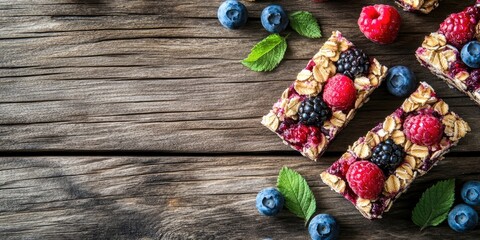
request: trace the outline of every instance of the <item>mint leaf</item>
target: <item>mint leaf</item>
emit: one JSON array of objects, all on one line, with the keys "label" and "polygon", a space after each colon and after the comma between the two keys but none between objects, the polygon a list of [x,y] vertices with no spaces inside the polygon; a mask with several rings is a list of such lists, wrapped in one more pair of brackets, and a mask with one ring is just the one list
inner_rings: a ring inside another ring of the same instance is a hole
[{"label": "mint leaf", "polygon": [[280,63],[283,58],[286,51],[287,45],[286,38],[282,37],[277,34],[272,34],[267,37],[258,43],[252,48],[251,52],[246,59],[242,60],[242,64],[254,71],[271,71]]},{"label": "mint leaf", "polygon": [[454,201],[455,187],[455,179],[450,179],[448,180],[440,181],[425,191],[419,201],[416,205],[412,212],[412,220],[417,226],[421,227],[421,230],[429,226],[436,226],[443,222],[447,218],[449,210],[452,206]]},{"label": "mint leaf", "polygon": [[284,197],[285,199],[285,205],[289,211],[299,217],[304,219],[306,224],[307,223],[316,210],[316,203],[315,198],[305,179],[301,175],[295,171],[290,169],[287,167],[283,167],[280,171],[277,181],[277,187]]},{"label": "mint leaf", "polygon": [[290,14],[289,17],[290,26],[298,33],[302,36],[310,38],[318,38],[322,37],[321,31],[317,21],[315,17],[309,12],[303,11],[298,11]]}]

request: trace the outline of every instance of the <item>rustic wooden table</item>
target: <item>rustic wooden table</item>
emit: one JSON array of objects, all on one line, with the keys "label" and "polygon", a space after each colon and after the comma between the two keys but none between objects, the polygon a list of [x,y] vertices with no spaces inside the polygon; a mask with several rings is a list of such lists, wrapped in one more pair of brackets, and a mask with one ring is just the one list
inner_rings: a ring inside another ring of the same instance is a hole
[{"label": "rustic wooden table", "polygon": [[[238,31],[225,30],[217,21],[216,12],[221,0],[14,0],[0,0],[0,235],[3,239],[309,239],[302,221],[286,211],[274,218],[259,216],[253,200],[260,189],[275,185],[278,172],[282,166],[289,166],[306,177],[317,199],[318,211],[333,214],[340,222],[342,239],[471,239],[480,236],[480,229],[459,236],[445,224],[420,232],[410,219],[411,211],[423,191],[439,179],[456,178],[458,188],[465,180],[480,179],[480,142],[479,107],[457,91],[451,89],[416,63],[413,53],[428,32],[434,31],[449,12],[459,11],[474,1],[444,0],[439,8],[428,16],[402,12],[403,24],[398,42],[387,46],[378,46],[368,41],[357,28],[356,20],[365,1],[347,0],[318,4],[305,0],[277,0],[288,10],[309,10],[319,19],[325,36],[334,30],[340,30],[359,47],[389,66],[401,64],[412,67],[420,80],[429,82],[452,108],[471,125],[472,131],[431,173],[419,179],[382,220],[370,221],[363,218],[352,205],[320,182],[319,173],[332,163],[350,144],[396,108],[403,100],[390,96],[384,88],[379,89],[332,145],[319,163],[310,161],[281,143],[277,137],[259,123],[262,116],[326,39],[310,40],[291,34],[286,58],[276,70],[270,73],[254,73],[239,64],[254,44],[267,35],[259,21],[260,12],[270,1],[246,3],[251,17],[246,27]],[[367,2],[392,4],[393,0],[378,0]]]}]

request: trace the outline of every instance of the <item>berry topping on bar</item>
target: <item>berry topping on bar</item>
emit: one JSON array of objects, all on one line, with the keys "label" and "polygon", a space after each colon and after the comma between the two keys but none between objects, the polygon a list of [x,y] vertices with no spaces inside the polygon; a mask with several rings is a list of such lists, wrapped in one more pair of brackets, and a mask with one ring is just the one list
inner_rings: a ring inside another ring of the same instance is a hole
[{"label": "berry topping on bar", "polygon": [[480,66],[480,42],[476,41],[471,41],[464,45],[461,51],[461,58],[464,63],[468,66],[472,68],[479,68]]},{"label": "berry topping on bar", "polygon": [[361,31],[367,38],[376,43],[381,44],[388,44],[393,42],[397,37],[400,28],[401,22],[401,18],[398,12],[394,7],[388,5],[379,4],[371,6],[367,6],[363,8],[358,20],[358,24]]},{"label": "berry topping on bar", "polygon": [[355,86],[353,82],[350,78],[342,74],[338,74],[328,80],[323,93],[323,99],[332,109],[337,110],[348,110],[352,108],[356,98],[356,91]]},{"label": "berry topping on bar", "polygon": [[461,12],[459,13],[455,13],[450,15],[440,26],[440,32],[444,34],[448,42],[456,47],[460,47],[469,41],[474,37],[475,33],[475,27],[478,21],[476,20],[475,16],[466,12]]},{"label": "berry topping on bar", "polygon": [[336,64],[337,68],[337,72],[345,75],[353,79],[358,76],[360,76],[368,71],[370,64],[368,56],[361,50],[356,48],[351,48],[346,51],[342,52],[339,59]]},{"label": "berry topping on bar", "polygon": [[322,126],[325,120],[331,117],[331,111],[330,109],[320,96],[313,97],[307,98],[303,100],[298,110],[299,120],[300,123],[307,125]]},{"label": "berry topping on bar", "polygon": [[385,173],[389,173],[393,171],[404,161],[405,153],[403,149],[400,145],[395,144],[392,139],[387,139],[387,140],[379,144],[374,148],[372,156],[370,160],[382,169]]},{"label": "berry topping on bar", "polygon": [[426,114],[412,115],[408,117],[405,121],[403,126],[406,137],[415,144],[427,146],[431,146],[439,143],[443,134],[444,128],[440,120],[436,117],[431,114]]},{"label": "berry topping on bar", "polygon": [[279,132],[281,132],[282,137],[296,149],[301,150],[304,145],[312,146],[316,146],[322,142],[322,134],[318,128],[314,126],[308,126],[301,124],[297,124],[289,125],[285,121],[279,128]]},{"label": "berry topping on bar", "polygon": [[376,165],[371,162],[367,161],[357,161],[350,166],[347,173],[346,177],[350,187],[353,191],[357,195],[362,198],[372,200],[376,199],[382,191],[385,179],[384,175],[381,169]]},{"label": "berry topping on bar", "polygon": [[467,89],[471,91],[475,91],[479,89],[480,89],[480,69],[475,69],[474,71],[473,69],[469,76],[466,80]]}]

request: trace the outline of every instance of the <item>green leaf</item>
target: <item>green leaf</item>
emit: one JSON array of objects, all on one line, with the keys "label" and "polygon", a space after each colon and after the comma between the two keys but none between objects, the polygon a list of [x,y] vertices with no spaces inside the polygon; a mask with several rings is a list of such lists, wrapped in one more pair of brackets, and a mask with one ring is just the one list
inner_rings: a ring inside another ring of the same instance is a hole
[{"label": "green leaf", "polygon": [[429,226],[436,226],[443,222],[447,217],[448,213],[454,202],[455,186],[455,179],[450,179],[448,180],[440,181],[425,191],[419,201],[416,205],[412,212],[412,220],[417,226],[421,227],[421,230]]},{"label": "green leaf", "polygon": [[309,220],[316,211],[316,203],[315,198],[305,179],[301,175],[295,171],[290,169],[287,167],[283,167],[280,171],[277,181],[277,187],[284,197],[285,199],[285,205],[289,211],[299,217],[304,219],[307,224]]},{"label": "green leaf", "polygon": [[251,52],[246,59],[242,60],[242,64],[254,71],[270,71],[276,68],[283,58],[287,48],[287,43],[285,38],[277,34],[272,34],[267,37],[258,43],[252,48]]},{"label": "green leaf", "polygon": [[289,17],[290,26],[298,33],[302,36],[310,38],[318,38],[322,37],[321,31],[317,21],[315,17],[309,12],[303,11],[298,11],[290,14]]}]

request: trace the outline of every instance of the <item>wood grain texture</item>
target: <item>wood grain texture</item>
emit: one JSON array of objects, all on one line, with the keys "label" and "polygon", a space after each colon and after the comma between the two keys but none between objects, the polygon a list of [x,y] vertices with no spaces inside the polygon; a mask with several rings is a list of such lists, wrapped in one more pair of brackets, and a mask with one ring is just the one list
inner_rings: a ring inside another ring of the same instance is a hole
[{"label": "wood grain texture", "polygon": [[[262,29],[258,15],[270,1],[245,2],[251,17],[243,30],[231,31],[222,28],[215,16],[221,0],[0,0],[0,173],[0,239],[309,239],[301,220],[284,211],[276,218],[261,217],[256,211],[253,200],[260,189],[274,185],[279,169],[285,165],[297,170],[306,177],[317,199],[318,212],[332,213],[341,223],[341,239],[471,239],[480,234],[479,229],[464,235],[455,234],[446,224],[421,232],[410,222],[410,213],[423,190],[438,180],[455,177],[459,188],[464,181],[480,178],[479,155],[480,143],[479,108],[464,95],[449,88],[417,63],[413,54],[427,33],[435,30],[448,13],[460,10],[474,1],[443,0],[439,8],[427,16],[401,12],[403,23],[398,41],[392,45],[378,46],[368,41],[357,28],[356,21],[362,6],[370,3],[354,0],[333,0],[317,5],[309,0],[278,0],[288,11],[308,10],[318,18],[326,37],[334,30],[340,30],[359,47],[389,66],[402,64],[412,68],[420,80],[427,81],[448,104],[471,125],[473,131],[428,175],[418,180],[407,194],[403,195],[383,220],[369,221],[363,218],[352,205],[321,183],[318,174],[336,160],[346,147],[399,106],[402,100],[390,96],[383,87],[377,90],[318,163],[309,161],[281,143],[279,139],[260,124],[261,118],[326,39],[312,40],[290,35],[285,60],[271,73],[253,73],[239,63],[254,44],[269,34]],[[393,0],[379,0],[374,3],[393,4]]]},{"label": "wood grain texture", "polygon": [[372,221],[363,218],[350,203],[321,183],[318,174],[336,159],[330,156],[324,163],[310,162],[301,157],[240,156],[222,157],[20,157],[0,159],[0,222],[5,223],[0,225],[0,238],[5,239],[215,239],[308,239],[308,232],[303,226],[302,220],[284,210],[279,216],[270,218],[259,215],[255,207],[255,196],[260,189],[275,185],[279,169],[284,165],[299,171],[308,180],[317,200],[317,213],[325,212],[335,215],[341,226],[341,239],[433,239],[469,239],[480,234],[480,229],[461,235],[457,234],[444,223],[437,227],[421,231],[410,221],[411,211],[423,191],[439,179],[456,177],[458,188],[465,181],[477,178],[480,173],[474,158],[462,157],[448,157],[424,177],[417,179],[409,191],[398,200],[382,220]]},{"label": "wood grain texture", "polygon": [[[257,16],[266,3],[248,3],[251,19],[243,30],[231,31],[222,28],[215,17],[219,1],[96,1],[64,1],[0,1],[0,24],[2,31],[0,46],[3,53],[0,65],[0,113],[0,150],[28,151],[47,150],[144,150],[187,152],[237,152],[292,151],[273,134],[259,124],[261,118],[326,39],[310,40],[293,34],[289,39],[289,48],[284,62],[273,73],[253,73],[238,63],[254,44],[268,34],[262,29]],[[451,5],[447,2],[430,16],[402,13],[404,24],[399,39],[394,45],[378,46],[366,40],[358,30],[354,21],[363,3],[356,1],[346,1],[316,4],[305,1],[280,1],[288,10],[308,9],[318,16],[326,36],[335,29],[343,31],[348,38],[386,65],[404,64],[413,68],[420,79],[431,83],[452,108],[472,124],[473,131],[454,151],[478,151],[478,146],[474,140],[479,138],[480,127],[475,122],[480,111],[474,104],[458,92],[451,90],[415,62],[413,52],[428,31],[433,31],[449,9],[462,9],[468,3]],[[390,96],[383,88],[373,94],[372,99],[331,146],[329,151],[342,152],[355,136],[360,136],[395,109],[401,101]]]}]

